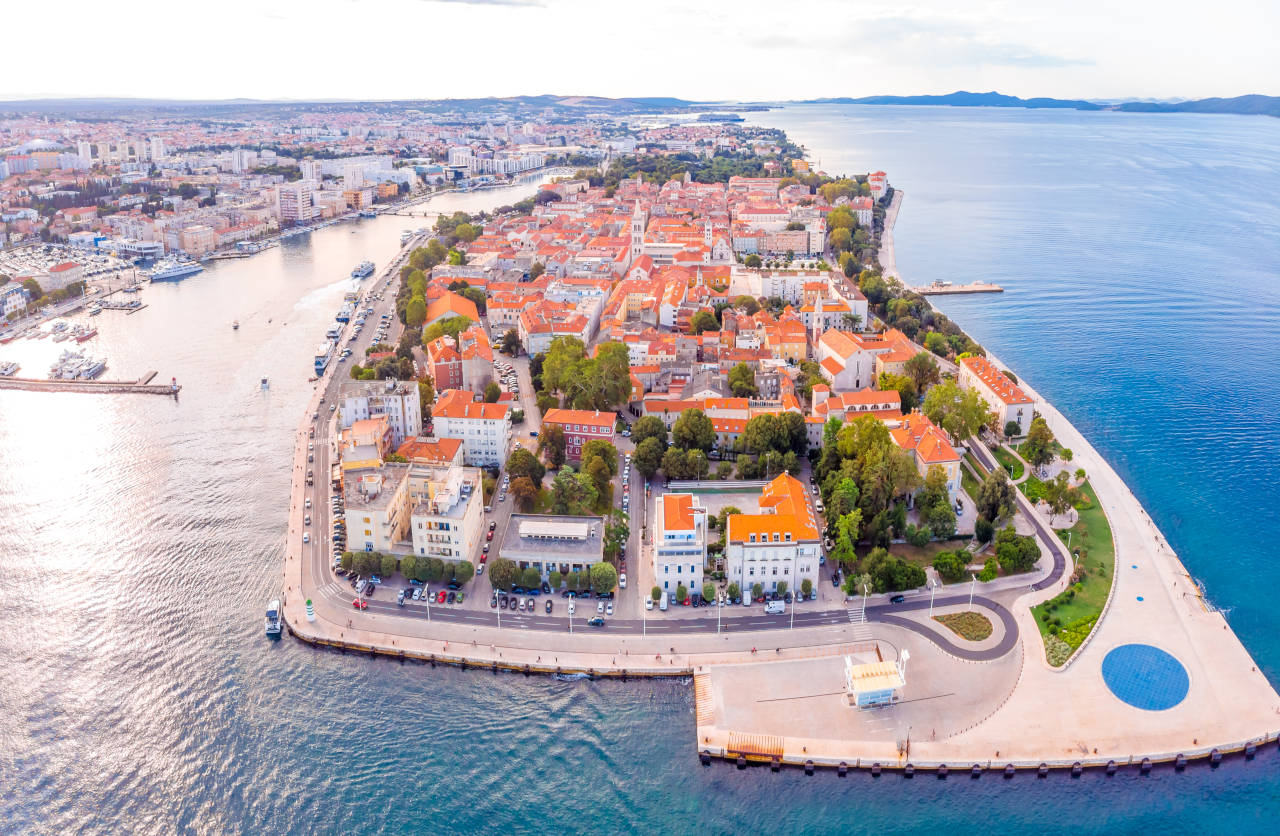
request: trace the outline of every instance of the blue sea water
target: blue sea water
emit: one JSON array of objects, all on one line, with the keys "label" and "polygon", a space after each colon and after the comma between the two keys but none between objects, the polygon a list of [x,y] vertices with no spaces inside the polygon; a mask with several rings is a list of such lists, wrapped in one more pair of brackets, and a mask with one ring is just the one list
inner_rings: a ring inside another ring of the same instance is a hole
[{"label": "blue sea water", "polygon": [[[261,609],[278,585],[292,432],[306,398],[310,352],[341,298],[353,263],[390,257],[406,219],[384,218],[331,228],[252,259],[222,263],[183,283],[146,289],[147,310],[131,317],[102,314],[100,346],[120,378],[154,368],[187,384],[180,400],[0,394],[0,831],[18,833],[796,832],[809,834],[999,830],[1012,833],[1273,832],[1280,807],[1280,753],[1269,747],[1254,761],[1136,775],[938,781],[699,765],[693,751],[693,689],[682,683],[571,682],[431,668],[337,654],[262,638]],[[1122,473],[1269,676],[1280,682],[1280,647],[1268,603],[1278,578],[1280,343],[1280,121],[1265,118],[1091,114],[1067,112],[811,106],[773,111],[754,120],[786,128],[833,172],[883,168],[907,196],[897,228],[899,269],[914,281],[985,279],[1007,286],[1005,295],[948,300],[943,308],[1060,407]],[[20,340],[0,353],[39,370],[53,346]]]}]

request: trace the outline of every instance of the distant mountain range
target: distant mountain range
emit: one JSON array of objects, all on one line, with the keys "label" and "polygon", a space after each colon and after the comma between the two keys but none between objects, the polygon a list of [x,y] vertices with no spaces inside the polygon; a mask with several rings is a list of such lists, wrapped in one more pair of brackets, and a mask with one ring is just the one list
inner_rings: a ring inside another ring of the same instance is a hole
[{"label": "distant mountain range", "polygon": [[1168,113],[1181,112],[1280,116],[1280,97],[1257,95],[1247,95],[1230,98],[1212,98],[1175,102],[1134,101],[1101,103],[1084,100],[1069,100],[1050,98],[1035,98],[1025,99],[992,91],[983,93],[958,91],[943,95],[892,96],[886,95],[852,98],[846,97],[814,99],[801,102],[807,104],[920,105],[967,107],[1016,107],[1037,109],[1046,108]]}]

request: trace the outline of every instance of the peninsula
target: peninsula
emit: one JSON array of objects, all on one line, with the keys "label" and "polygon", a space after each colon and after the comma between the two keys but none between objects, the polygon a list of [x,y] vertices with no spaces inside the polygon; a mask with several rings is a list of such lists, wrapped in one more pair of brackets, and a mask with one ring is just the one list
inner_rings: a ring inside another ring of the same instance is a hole
[{"label": "peninsula", "polygon": [[[351,294],[349,321],[337,327],[341,357],[318,359],[316,389],[297,430],[284,575],[284,618],[292,634],[310,644],[413,660],[529,673],[692,677],[697,706],[695,747],[703,756],[838,768],[999,770],[1141,766],[1244,751],[1272,741],[1280,699],[1113,469],[1050,403],[897,277],[891,230],[904,201],[883,172],[837,177],[814,171],[784,135],[734,123],[700,122],[640,130],[631,153],[600,153],[598,163],[544,186],[533,199],[479,218],[458,213],[409,238],[399,256]],[[679,152],[702,143],[719,149],[705,156]]]}]

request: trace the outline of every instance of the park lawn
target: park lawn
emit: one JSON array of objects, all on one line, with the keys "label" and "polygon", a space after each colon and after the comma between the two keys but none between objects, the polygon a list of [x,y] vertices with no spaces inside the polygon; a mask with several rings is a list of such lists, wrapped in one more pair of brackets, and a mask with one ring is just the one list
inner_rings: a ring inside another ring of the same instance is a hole
[{"label": "park lawn", "polygon": [[946,626],[963,639],[971,641],[981,641],[989,637],[993,631],[993,625],[987,617],[975,611],[964,612],[933,616],[935,620]]},{"label": "park lawn", "polygon": [[1033,474],[1029,474],[1024,482],[1020,483],[1017,488],[1034,504],[1044,497],[1044,491],[1045,487],[1044,482]]},{"label": "park lawn", "polygon": [[[893,543],[889,549],[890,554],[897,556],[905,561],[927,569],[932,567],[935,556],[942,551],[963,551],[969,543],[969,538],[956,538],[951,540],[941,541],[934,540],[922,547],[916,547],[908,543]],[[859,557],[865,557],[864,553]]]},{"label": "park lawn", "polygon": [[976,503],[980,487],[979,483],[967,468],[961,467],[961,476],[962,488],[972,501]]},{"label": "park lawn", "polygon": [[[1079,514],[1078,522],[1070,529],[1059,531],[1059,537],[1080,555],[1076,565],[1081,578],[1060,595],[1031,609],[1045,640],[1047,655],[1051,664],[1059,667],[1080,646],[1096,624],[1109,595],[1115,572],[1114,542],[1109,524],[1091,485],[1087,481],[1081,485],[1081,500],[1076,507]],[[1059,628],[1056,636],[1049,629],[1056,624]]]},{"label": "park lawn", "polygon": [[997,460],[1006,470],[1009,474],[1011,479],[1016,480],[1021,478],[1024,472],[1024,465],[1018,458],[1002,446],[995,449],[994,454]]}]

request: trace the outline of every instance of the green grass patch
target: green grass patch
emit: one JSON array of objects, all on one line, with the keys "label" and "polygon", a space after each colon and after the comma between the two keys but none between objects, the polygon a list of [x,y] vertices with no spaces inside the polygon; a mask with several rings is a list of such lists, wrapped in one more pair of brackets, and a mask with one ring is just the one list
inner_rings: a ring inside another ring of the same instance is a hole
[{"label": "green grass patch", "polygon": [[979,492],[980,486],[979,482],[972,476],[967,468],[961,467],[961,476],[962,488],[971,500],[976,504],[976,500]]},{"label": "green grass patch", "polygon": [[970,641],[981,641],[989,637],[993,631],[993,625],[987,617],[977,612],[969,611],[965,612],[934,616],[934,620],[939,622],[946,626],[963,639]]},{"label": "green grass patch", "polygon": [[[942,541],[931,541],[922,547],[917,547],[907,543],[893,543],[889,549],[890,554],[895,555],[910,563],[927,568],[932,567],[935,556],[942,551],[955,551],[965,549],[969,542],[969,538],[957,538],[952,540]],[[870,549],[863,549],[862,557],[869,553]]]},{"label": "green grass patch", "polygon": [[1080,487],[1081,501],[1076,505],[1080,517],[1072,528],[1056,532],[1064,543],[1069,543],[1072,553],[1078,553],[1075,579],[1066,591],[1046,602],[1031,609],[1045,641],[1047,658],[1051,665],[1061,666],[1084,641],[1095,626],[1108,597],[1115,572],[1115,554],[1111,529],[1095,493],[1087,481]]},{"label": "green grass patch", "polygon": [[994,451],[994,455],[997,460],[1010,476],[1011,479],[1016,480],[1021,478],[1025,469],[1022,461],[1003,447],[997,447]]},{"label": "green grass patch", "polygon": [[1018,487],[1033,504],[1045,497],[1045,483],[1033,474],[1030,474],[1025,481],[1019,484]]}]

